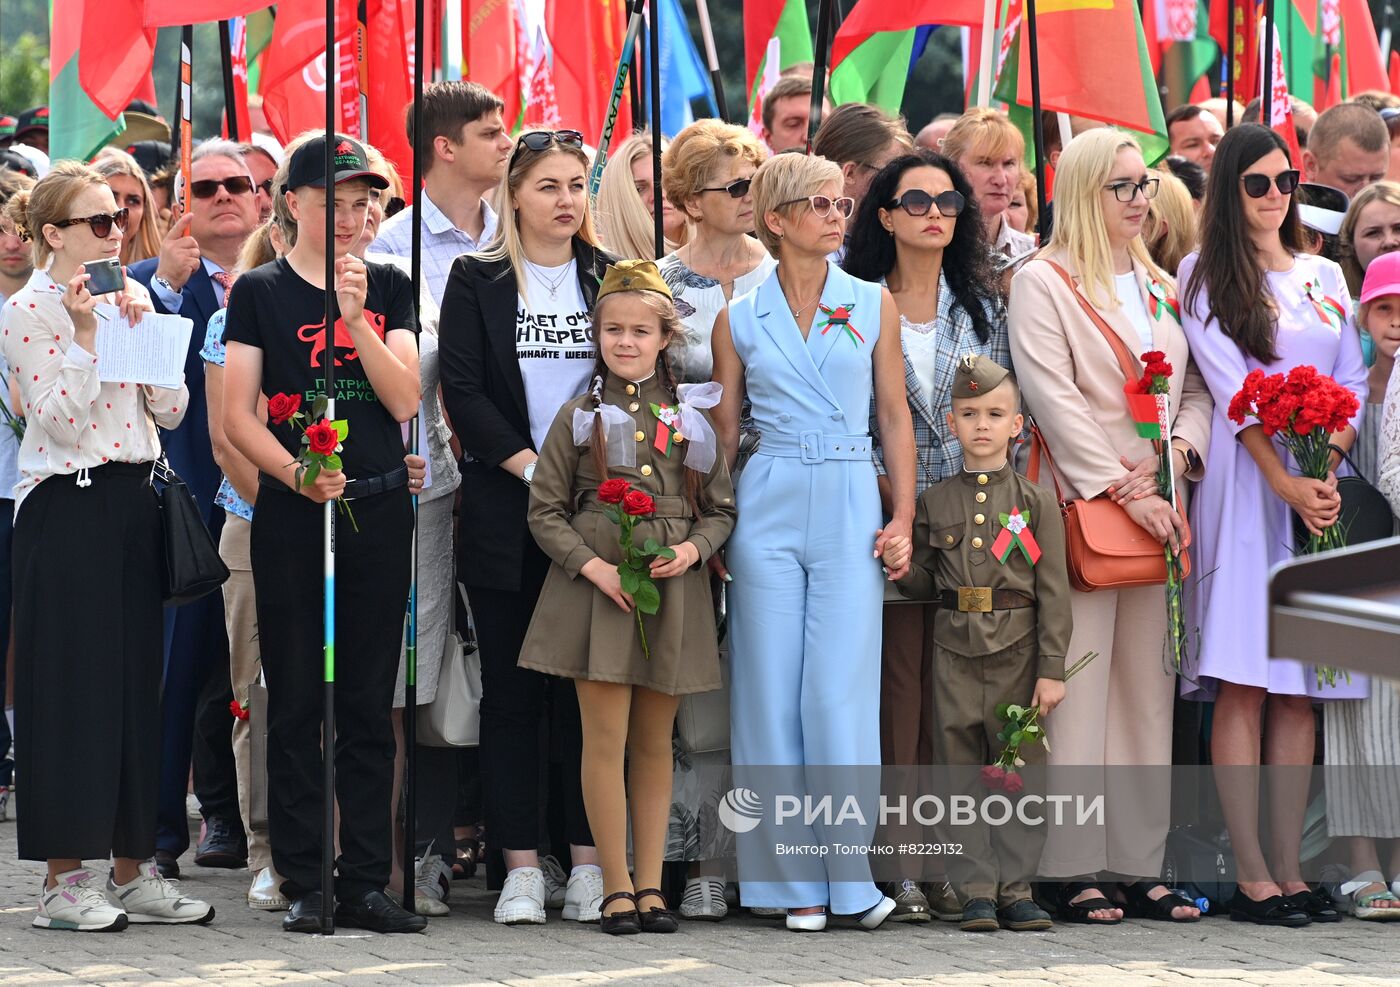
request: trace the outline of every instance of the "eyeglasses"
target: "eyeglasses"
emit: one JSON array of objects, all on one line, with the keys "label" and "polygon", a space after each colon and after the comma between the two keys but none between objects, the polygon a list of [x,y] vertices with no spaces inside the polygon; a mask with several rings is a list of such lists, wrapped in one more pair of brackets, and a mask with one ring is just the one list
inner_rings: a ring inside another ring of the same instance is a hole
[{"label": "eyeglasses", "polygon": [[819,194],[789,200],[779,203],[777,209],[790,205],[805,202],[809,203],[814,213],[823,218],[829,218],[835,209],[843,218],[849,218],[853,213],[855,202],[852,197],[841,197],[834,199],[828,196]]},{"label": "eyeglasses", "polygon": [[534,152],[541,152],[549,148],[553,144],[576,149],[582,149],[583,143],[583,135],[577,130],[561,130],[559,131],[531,131],[521,135],[512,154],[512,162],[523,146]]},{"label": "eyeglasses", "polygon": [[402,197],[394,196],[387,200],[383,210],[386,218],[391,217],[402,211],[406,207],[406,202]]},{"label": "eyeglasses", "polygon": [[63,220],[52,224],[59,229],[63,229],[82,224],[87,224],[96,238],[105,239],[110,235],[114,224],[120,232],[124,233],[128,222],[129,210],[124,207],[113,214],[97,214],[85,217],[79,217]]},{"label": "eyeglasses", "polygon": [[265,195],[272,196],[273,180],[270,178],[257,185],[257,188],[261,190]]},{"label": "eyeglasses", "polygon": [[752,178],[743,178],[731,182],[725,186],[700,188],[698,192],[727,192],[732,199],[741,199],[750,193]]},{"label": "eyeglasses", "polygon": [[1147,200],[1153,199],[1157,195],[1160,180],[1156,178],[1144,178],[1141,182],[1123,181],[1105,185],[1104,189],[1113,191],[1118,202],[1132,203],[1140,191],[1143,198]]},{"label": "eyeglasses", "polygon": [[898,198],[887,203],[885,208],[890,209],[901,208],[910,216],[919,217],[927,215],[934,206],[943,217],[956,217],[964,210],[966,202],[964,196],[956,190],[947,190],[935,196],[922,189],[908,189]]},{"label": "eyeglasses", "polygon": [[1298,187],[1301,173],[1296,169],[1290,169],[1280,173],[1272,179],[1267,175],[1256,173],[1252,173],[1241,176],[1245,193],[1252,198],[1262,198],[1267,195],[1271,184],[1276,186],[1281,195],[1291,195]]},{"label": "eyeglasses", "polygon": [[210,179],[193,181],[190,185],[192,195],[198,199],[209,199],[216,195],[220,187],[225,188],[230,195],[243,195],[251,193],[254,187],[252,180],[245,176],[234,176],[221,179]]}]

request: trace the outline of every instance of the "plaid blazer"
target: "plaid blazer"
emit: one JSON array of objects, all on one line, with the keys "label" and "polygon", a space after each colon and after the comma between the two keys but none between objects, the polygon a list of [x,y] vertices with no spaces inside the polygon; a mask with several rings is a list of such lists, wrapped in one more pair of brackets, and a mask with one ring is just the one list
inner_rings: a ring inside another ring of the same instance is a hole
[{"label": "plaid blazer", "polygon": [[[957,362],[964,354],[973,353],[988,357],[1004,367],[1011,368],[1010,349],[1006,307],[1000,299],[983,299],[982,304],[993,331],[985,344],[977,336],[971,315],[955,300],[944,275],[940,271],[938,311],[936,321],[937,342],[932,395],[928,400],[911,364],[908,348],[903,343],[907,396],[912,415],[917,456],[916,494],[920,494],[929,486],[957,473],[963,466],[962,450],[946,421]],[[871,430],[874,441],[874,461],[878,473],[884,475],[883,451],[879,439],[878,420],[872,395]]]}]

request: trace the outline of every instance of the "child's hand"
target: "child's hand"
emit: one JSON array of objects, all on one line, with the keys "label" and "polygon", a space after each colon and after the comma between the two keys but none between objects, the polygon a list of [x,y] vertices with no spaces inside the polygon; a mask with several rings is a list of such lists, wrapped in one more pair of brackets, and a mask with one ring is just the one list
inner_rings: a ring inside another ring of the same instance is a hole
[{"label": "child's hand", "polygon": [[630,613],[633,603],[632,596],[622,591],[619,574],[614,566],[596,557],[582,566],[581,574],[591,582],[602,592],[611,599],[626,613]]},{"label": "child's hand", "polygon": [[699,563],[700,557],[698,549],[694,544],[687,541],[676,545],[669,546],[676,554],[675,559],[654,558],[650,564],[650,574],[653,579],[669,578],[680,575]]},{"label": "child's hand", "polygon": [[884,565],[893,578],[895,574],[908,569],[912,557],[912,541],[907,537],[897,534],[885,542],[882,560]]},{"label": "child's hand", "polygon": [[1040,716],[1046,716],[1064,700],[1066,693],[1066,686],[1063,680],[1044,678],[1038,678],[1031,702],[1031,707],[1040,706]]}]

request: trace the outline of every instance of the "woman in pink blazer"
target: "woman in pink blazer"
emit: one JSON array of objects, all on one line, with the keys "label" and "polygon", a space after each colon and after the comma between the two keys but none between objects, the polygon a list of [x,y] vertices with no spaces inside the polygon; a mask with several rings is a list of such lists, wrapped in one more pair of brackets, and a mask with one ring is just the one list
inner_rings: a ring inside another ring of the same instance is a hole
[{"label": "woman in pink blazer", "polygon": [[[1155,265],[1139,235],[1149,200],[1157,192],[1135,140],[1117,131],[1104,129],[1086,132],[1067,145],[1057,168],[1054,231],[1047,248],[1014,277],[1010,297],[1010,345],[1025,401],[1054,457],[1054,474],[1066,499],[1110,496],[1163,544],[1179,537],[1181,518],[1156,491],[1156,457],[1151,442],[1138,436],[1124,396],[1125,375],[1114,349],[1084,307],[1091,306],[1134,355],[1161,350],[1176,371],[1170,378],[1174,470],[1178,479],[1199,480],[1210,431],[1211,398],[1193,364],[1175,308],[1173,279]],[[1074,767],[1051,776],[1077,794],[1105,796],[1104,826],[1051,827],[1042,860],[1042,876],[1067,879],[1061,902],[1061,920],[1116,925],[1125,912],[1171,921],[1195,921],[1200,912],[1159,882],[1170,812],[1167,772],[1107,771],[1107,766],[1170,766],[1175,670],[1165,657],[1167,614],[1163,587],[1073,592],[1074,631],[1067,657],[1073,661],[1091,650],[1099,655],[1072,679],[1066,700],[1047,721],[1051,768]],[[1128,879],[1115,891],[1101,873]],[[1053,480],[1042,467],[1042,483]]]}]

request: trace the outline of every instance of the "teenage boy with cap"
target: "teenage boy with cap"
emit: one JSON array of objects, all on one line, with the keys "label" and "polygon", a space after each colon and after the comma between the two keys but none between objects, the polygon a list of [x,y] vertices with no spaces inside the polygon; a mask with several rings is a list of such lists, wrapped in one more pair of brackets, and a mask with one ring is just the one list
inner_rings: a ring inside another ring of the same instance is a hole
[{"label": "teenage boy with cap", "polygon": [[[417,932],[427,920],[402,910],[383,894],[390,875],[390,814],[394,744],[390,718],[409,581],[413,518],[400,428],[419,408],[419,377],[411,287],[408,277],[392,265],[368,265],[349,252],[363,234],[371,189],[388,186],[370,167],[363,146],[348,137],[333,135],[334,189],[326,189],[324,136],[307,141],[293,153],[283,194],[297,225],[297,243],[285,257],[243,274],[233,285],[227,316],[224,425],[228,439],[259,469],[260,488],[250,536],[260,638],[278,645],[262,655],[269,688],[269,746],[279,754],[269,761],[269,826],[275,870],[286,879],[282,889],[293,902],[283,929],[295,932],[320,932],[322,828],[323,504],[342,497],[336,524],[336,793],[340,811],[336,922],[383,932]],[[302,431],[279,412],[299,400],[302,425],[311,426],[313,401],[325,391],[324,369],[328,358],[336,359],[335,417],[349,424],[339,449],[343,468],[321,470],[312,483],[302,483],[295,459],[302,449]],[[333,252],[339,316],[328,340],[325,325],[326,251]],[[267,424],[257,412],[260,393],[270,396],[273,419]],[[325,208],[334,208],[334,240],[326,243]]]},{"label": "teenage boy with cap", "polygon": [[[985,357],[969,354],[958,363],[948,421],[965,455],[962,474],[927,488],[918,503],[912,541],[899,537],[887,542],[883,562],[893,571],[912,557],[912,566],[897,585],[906,598],[935,601],[945,612],[934,624],[934,756],[940,765],[979,766],[991,764],[1005,745],[996,737],[1004,724],[995,712],[999,703],[1039,706],[1043,718],[1064,698],[1065,655],[1072,627],[1063,524],[1054,495],[1014,472],[1008,460],[1010,443],[1022,430],[1019,391],[1009,371]],[[1045,833],[1011,826],[976,824],[940,833],[939,839],[964,844],[964,855],[949,860],[950,877],[963,906],[962,929],[970,931],[1049,929],[1050,916],[1033,903],[1027,877],[1035,873]],[[1044,747],[1029,739],[1020,746],[1020,756],[1028,765],[1044,765]]]},{"label": "teenage boy with cap", "polygon": [[49,106],[39,106],[23,111],[18,117],[11,143],[27,145],[47,154],[49,147]]}]

